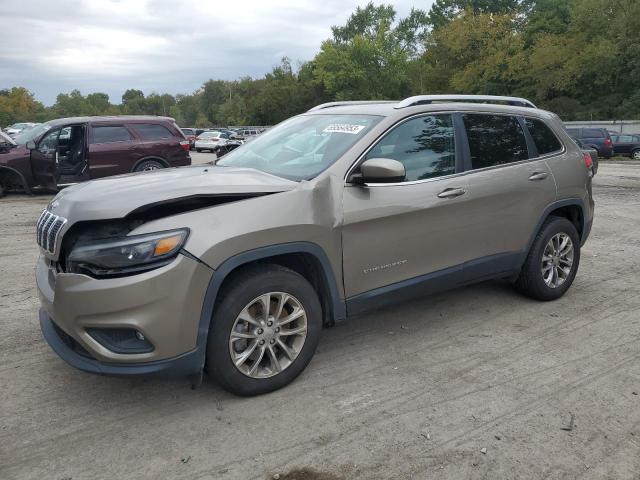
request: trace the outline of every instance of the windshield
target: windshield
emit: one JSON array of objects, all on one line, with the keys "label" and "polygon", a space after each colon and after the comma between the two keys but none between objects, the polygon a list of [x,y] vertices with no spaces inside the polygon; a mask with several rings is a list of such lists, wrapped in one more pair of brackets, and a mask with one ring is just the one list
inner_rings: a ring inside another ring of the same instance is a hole
[{"label": "windshield", "polygon": [[251,142],[240,147],[228,154],[215,165],[223,166],[253,168],[278,176],[297,181],[313,178],[330,166],[370,130],[382,117],[367,115],[331,115],[317,114],[294,117],[282,123],[257,137]]},{"label": "windshield", "polygon": [[41,124],[34,127],[25,130],[15,136],[14,140],[18,145],[26,144],[28,141],[36,139],[51,128],[51,126],[47,124]]}]

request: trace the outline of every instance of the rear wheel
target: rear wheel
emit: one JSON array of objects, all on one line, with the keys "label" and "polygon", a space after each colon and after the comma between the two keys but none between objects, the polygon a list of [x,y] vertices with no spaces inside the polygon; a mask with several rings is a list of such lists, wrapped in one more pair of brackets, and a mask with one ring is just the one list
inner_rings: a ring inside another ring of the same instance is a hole
[{"label": "rear wheel", "polygon": [[207,349],[207,373],[226,389],[234,394],[246,396],[262,394],[281,388],[295,379],[305,368],[315,352],[319,339],[322,323],[322,311],[316,292],[308,281],[296,272],[277,265],[259,265],[236,274],[221,294],[222,301],[216,306],[209,333]]},{"label": "rear wheel", "polygon": [[201,153],[202,151],[202,149],[200,148],[196,148],[196,152]]},{"label": "rear wheel", "polygon": [[136,172],[147,171],[151,171],[160,169],[165,168],[165,165],[161,162],[157,160],[146,160],[141,162],[135,167],[134,171]]},{"label": "rear wheel", "polygon": [[552,216],[545,221],[535,239],[515,285],[520,292],[534,299],[545,301],[554,300],[562,296],[570,288],[578,269],[580,257],[580,239],[574,224],[565,218]]}]

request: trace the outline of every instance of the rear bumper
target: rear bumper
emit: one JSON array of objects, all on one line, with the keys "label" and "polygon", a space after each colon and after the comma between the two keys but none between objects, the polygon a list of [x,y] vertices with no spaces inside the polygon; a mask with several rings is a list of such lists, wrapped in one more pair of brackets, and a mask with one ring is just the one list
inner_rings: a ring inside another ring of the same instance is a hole
[{"label": "rear bumper", "polygon": [[152,362],[127,364],[122,362],[117,364],[101,362],[90,356],[74,339],[63,332],[59,327],[55,325],[51,318],[44,309],[40,309],[39,314],[40,325],[44,338],[53,350],[68,364],[80,370],[96,374],[119,376],[160,374],[171,376],[186,376],[198,373],[201,369],[202,353],[196,349],[173,358]]}]

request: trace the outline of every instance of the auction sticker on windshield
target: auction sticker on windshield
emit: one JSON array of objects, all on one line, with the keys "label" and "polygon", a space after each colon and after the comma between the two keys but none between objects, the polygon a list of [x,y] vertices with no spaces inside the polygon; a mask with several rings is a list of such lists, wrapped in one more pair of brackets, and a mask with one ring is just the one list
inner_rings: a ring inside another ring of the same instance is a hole
[{"label": "auction sticker on windshield", "polygon": [[340,133],[357,134],[366,127],[362,125],[352,124],[329,124],[323,131],[323,133]]}]

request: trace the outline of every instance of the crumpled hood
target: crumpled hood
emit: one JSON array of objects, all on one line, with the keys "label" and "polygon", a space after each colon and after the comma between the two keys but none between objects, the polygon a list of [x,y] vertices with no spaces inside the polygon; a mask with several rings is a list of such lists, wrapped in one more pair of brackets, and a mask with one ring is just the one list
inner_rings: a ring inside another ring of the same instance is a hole
[{"label": "crumpled hood", "polygon": [[207,166],[199,166],[157,170],[152,172],[142,172],[106,178],[87,182],[62,190],[49,205],[49,209],[55,214],[68,219],[68,226],[79,221],[122,218],[131,212],[144,206],[197,196],[214,196],[271,193],[293,190],[298,184],[294,182],[253,169]]}]

